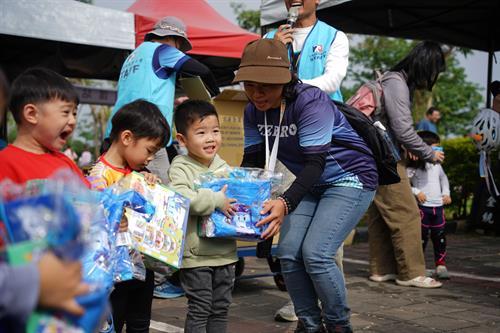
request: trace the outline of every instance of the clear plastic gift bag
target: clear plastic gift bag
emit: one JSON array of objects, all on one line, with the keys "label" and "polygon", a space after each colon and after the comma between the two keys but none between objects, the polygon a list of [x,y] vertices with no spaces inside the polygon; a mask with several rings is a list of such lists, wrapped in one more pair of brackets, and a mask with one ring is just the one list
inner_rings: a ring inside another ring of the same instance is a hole
[{"label": "clear plastic gift bag", "polygon": [[230,218],[225,216],[221,211],[217,210],[209,216],[202,217],[199,223],[199,235],[203,237],[216,238],[227,238],[243,240],[259,240],[266,227],[265,226],[257,227],[256,223],[263,219],[265,215],[260,214],[264,202],[270,199],[272,188],[281,182],[281,174],[255,168],[227,168],[216,172],[206,173],[201,175],[195,184],[197,188],[208,188],[216,192],[220,191],[227,184],[226,197],[237,199],[233,206],[235,209],[235,214]]}]

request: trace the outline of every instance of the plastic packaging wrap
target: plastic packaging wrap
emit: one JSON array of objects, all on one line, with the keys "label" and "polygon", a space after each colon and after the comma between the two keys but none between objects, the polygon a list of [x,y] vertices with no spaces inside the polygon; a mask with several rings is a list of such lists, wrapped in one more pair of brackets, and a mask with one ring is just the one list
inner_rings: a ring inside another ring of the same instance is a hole
[{"label": "plastic packaging wrap", "polygon": [[227,184],[226,197],[238,200],[233,205],[236,211],[234,215],[230,218],[226,217],[221,211],[217,210],[209,216],[202,217],[199,226],[199,234],[201,237],[218,238],[227,238],[243,240],[260,240],[260,236],[267,226],[257,227],[254,225],[261,220],[267,215],[260,215],[264,202],[270,199],[272,186],[281,183],[281,174],[277,174],[260,169],[252,168],[228,168],[215,173],[208,173],[202,174],[196,182],[196,187],[201,188],[208,188],[216,192],[220,191]]},{"label": "plastic packaging wrap", "polygon": [[[184,239],[189,211],[189,200],[172,190],[160,184],[156,184],[152,185],[147,183],[141,174],[134,172],[125,177],[113,186],[116,192],[134,190],[134,193],[140,193],[148,203],[155,207],[155,211],[151,214],[145,214],[139,210],[126,208],[125,212],[128,222],[128,229],[134,242],[134,248],[148,256],[170,266],[175,269],[181,266]],[[147,259],[147,263],[153,270],[158,271],[161,269],[161,264],[152,260]]]},{"label": "plastic packaging wrap", "polygon": [[[24,186],[20,186],[7,182],[0,184],[1,199],[0,204],[1,224],[5,232],[4,242],[6,246],[7,260],[10,265],[22,265],[39,259],[43,252],[49,249],[60,258],[73,261],[82,259],[91,247],[91,235],[92,225],[99,219],[95,216],[104,214],[99,208],[98,197],[82,185],[79,180],[75,179],[74,175],[63,172],[57,174],[51,179],[29,183]],[[87,274],[83,271],[83,280],[89,284],[91,288],[88,294],[77,297],[76,301],[85,309],[85,314],[78,317],[63,313],[39,309],[33,312],[27,322],[27,332],[50,332],[54,331],[75,332],[93,332],[99,324],[101,313],[107,302],[107,291],[103,288],[104,282],[100,279],[86,280]]]}]

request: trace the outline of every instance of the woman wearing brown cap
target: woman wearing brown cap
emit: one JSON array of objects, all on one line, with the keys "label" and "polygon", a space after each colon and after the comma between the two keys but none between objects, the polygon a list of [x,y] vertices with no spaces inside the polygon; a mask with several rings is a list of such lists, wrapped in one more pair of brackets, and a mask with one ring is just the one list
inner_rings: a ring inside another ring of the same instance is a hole
[{"label": "woman wearing brown cap", "polygon": [[[341,272],[332,258],[341,244],[360,219],[373,199],[378,180],[376,166],[365,143],[352,128],[327,95],[318,88],[301,83],[290,71],[286,47],[277,40],[261,39],[248,44],[243,53],[242,60],[234,82],[242,82],[250,102],[245,109],[244,122],[245,137],[244,166],[265,167],[273,171],[276,160],[284,164],[297,178],[281,196],[264,204],[263,213],[270,213],[259,224],[268,224],[262,238],[269,238],[281,230],[278,255],[281,261],[282,272],[299,320],[296,332],[320,332],[326,328],[328,332],[352,332],[349,307],[346,302],[345,284]],[[357,150],[331,144],[333,136],[348,143]],[[321,300],[322,310],[317,304]]]}]

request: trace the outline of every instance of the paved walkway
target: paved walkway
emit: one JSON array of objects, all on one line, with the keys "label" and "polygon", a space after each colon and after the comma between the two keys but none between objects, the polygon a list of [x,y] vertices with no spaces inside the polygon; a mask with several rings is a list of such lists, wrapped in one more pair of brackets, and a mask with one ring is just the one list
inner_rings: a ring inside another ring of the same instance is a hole
[{"label": "paved walkway", "polygon": [[[445,282],[444,288],[429,290],[397,286],[393,283],[376,283],[368,280],[368,243],[359,243],[345,248],[345,266],[349,302],[352,312],[352,322],[355,332],[414,333],[440,332],[485,333],[500,332],[500,238],[489,237],[473,234],[448,236],[448,267],[451,273],[451,280]],[[228,333],[252,333],[293,332],[296,323],[278,323],[273,320],[273,313],[288,300],[287,293],[278,291],[271,277],[239,280],[233,294],[234,299],[230,312]],[[152,332],[181,332],[186,311],[186,299],[182,297],[174,300],[154,300]],[[266,261],[247,257],[244,275],[268,273]],[[427,249],[428,264],[432,262],[431,248]]]}]

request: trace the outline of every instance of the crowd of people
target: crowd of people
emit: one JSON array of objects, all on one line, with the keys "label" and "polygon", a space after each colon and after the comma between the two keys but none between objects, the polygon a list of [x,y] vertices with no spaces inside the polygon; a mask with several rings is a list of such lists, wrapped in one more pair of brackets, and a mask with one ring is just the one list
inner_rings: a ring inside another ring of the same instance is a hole
[{"label": "crowd of people", "polygon": [[[291,301],[276,313],[280,320],[298,321],[296,332],[352,332],[345,280],[342,269],[342,248],[344,240],[367,212],[370,253],[370,280],[377,282],[395,281],[398,285],[425,288],[438,288],[443,284],[425,273],[424,251],[430,235],[433,244],[437,279],[447,278],[445,224],[443,206],[451,202],[448,180],[441,166],[444,157],[436,127],[441,113],[432,107],[415,129],[412,114],[412,100],[416,90],[432,90],[439,74],[445,70],[445,59],[439,44],[427,41],[420,43],[382,75],[383,109],[380,120],[388,130],[402,157],[397,166],[400,183],[379,186],[377,166],[368,146],[332,101],[343,102],[339,87],[347,72],[349,47],[346,34],[316,19],[317,0],[284,0],[285,6],[300,5],[299,16],[294,26],[285,24],[245,47],[234,83],[241,83],[249,101],[244,111],[244,152],[242,166],[281,170],[285,175],[286,190],[263,204],[262,213],[268,215],[257,224],[266,228],[261,238],[268,241],[279,234],[278,261]],[[198,236],[198,218],[219,210],[228,216],[234,214],[233,199],[226,196],[226,187],[217,192],[195,187],[195,181],[202,172],[221,170],[229,165],[217,154],[223,141],[217,111],[211,103],[194,100],[174,100],[177,73],[200,76],[213,97],[220,92],[208,67],[185,54],[191,47],[184,23],[176,17],[166,17],[159,21],[123,65],[118,83],[118,98],[107,127],[103,151],[85,177],[70,157],[62,153],[76,125],[77,93],[65,78],[48,69],[32,68],[17,76],[10,89],[1,75],[0,112],[7,103],[17,125],[17,138],[0,152],[0,181],[8,179],[20,184],[49,177],[60,169],[69,169],[91,190],[103,190],[133,171],[142,172],[150,183],[162,182],[191,200],[182,266],[176,276],[177,286],[186,296],[188,305],[184,332],[226,332],[237,258],[236,241],[227,239],[205,238]],[[81,281],[81,269],[79,263],[65,263],[48,251],[38,263],[17,268],[0,263],[0,328],[13,332],[21,330],[29,313],[37,306],[59,309],[75,314],[83,312],[74,299],[89,290]],[[110,295],[114,328],[119,333],[125,325],[128,332],[149,332],[154,285],[170,284],[172,279],[147,270],[145,281],[134,280],[118,283]],[[174,139],[188,152],[179,156],[171,145]],[[341,146],[332,143],[332,137],[350,144]],[[127,231],[127,222],[123,220],[119,230]]]}]

